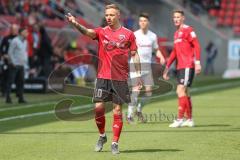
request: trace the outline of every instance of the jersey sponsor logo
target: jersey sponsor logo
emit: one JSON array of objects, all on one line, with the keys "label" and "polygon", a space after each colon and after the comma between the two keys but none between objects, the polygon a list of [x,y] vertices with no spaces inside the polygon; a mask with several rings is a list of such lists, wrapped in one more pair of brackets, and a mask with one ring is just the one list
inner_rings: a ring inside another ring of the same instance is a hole
[{"label": "jersey sponsor logo", "polygon": [[125,35],[119,35],[119,40],[124,40],[125,39]]},{"label": "jersey sponsor logo", "polygon": [[115,49],[120,49],[125,50],[129,48],[131,44],[131,42],[129,41],[125,41],[125,35],[119,35],[119,39],[121,40],[117,41],[109,41],[108,39],[104,39],[103,41],[104,45],[104,49],[107,51],[111,51]]},{"label": "jersey sponsor logo", "polygon": [[183,39],[179,38],[177,39],[176,40],[175,38],[174,43],[178,43],[183,41]]},{"label": "jersey sponsor logo", "polygon": [[147,47],[150,48],[148,47],[152,48],[152,45],[148,44],[144,44],[138,43],[138,47]]},{"label": "jersey sponsor logo", "polygon": [[178,32],[178,37],[181,37],[183,34],[183,32]]}]

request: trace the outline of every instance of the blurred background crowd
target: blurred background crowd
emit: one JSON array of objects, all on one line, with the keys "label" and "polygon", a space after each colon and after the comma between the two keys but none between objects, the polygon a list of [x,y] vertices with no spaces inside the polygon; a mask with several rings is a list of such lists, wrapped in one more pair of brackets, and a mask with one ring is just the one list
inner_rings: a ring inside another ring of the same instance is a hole
[{"label": "blurred background crowd", "polygon": [[[157,2],[150,0],[131,1],[123,0],[27,0],[0,0],[0,78],[2,95],[5,96],[8,79],[10,58],[8,48],[12,40],[16,37],[20,35],[19,30],[26,29],[28,33],[25,39],[27,43],[27,60],[24,66],[24,80],[35,79],[40,79],[46,81],[52,71],[57,69],[61,69],[60,73],[65,70],[72,71],[67,80],[71,84],[82,84],[82,78],[86,76],[88,70],[92,72],[88,75],[95,75],[97,63],[94,57],[97,53],[97,43],[88,38],[81,35],[67,23],[64,15],[69,12],[76,16],[79,22],[89,28],[93,28],[106,25],[104,18],[104,6],[108,3],[117,3],[120,7],[122,15],[122,24],[126,27],[133,31],[138,28],[138,14],[142,11],[147,11],[152,15],[151,22],[151,29],[158,34],[160,48],[166,58],[169,56],[172,48],[172,35],[174,32],[172,24],[170,25],[171,17],[166,10],[170,10],[169,5],[172,7],[181,7],[186,11],[188,16],[192,15],[195,22],[196,30],[202,32],[201,28],[209,29],[209,33],[219,35],[224,38],[215,41],[212,36],[206,37],[199,36],[202,43],[203,58],[206,63],[204,63],[204,72],[206,75],[220,73],[221,75],[226,68],[219,68],[215,72],[214,62],[217,57],[221,60],[219,62],[227,59],[217,54],[221,47],[228,48],[224,45],[226,40],[240,35],[240,4],[239,0],[179,0],[158,0],[162,5],[149,5],[151,8],[147,5]],[[95,77],[90,76],[89,81],[94,81]],[[162,9],[157,10],[151,9],[158,6]],[[217,32],[210,28],[218,27]],[[167,15],[169,20],[163,19]]]}]

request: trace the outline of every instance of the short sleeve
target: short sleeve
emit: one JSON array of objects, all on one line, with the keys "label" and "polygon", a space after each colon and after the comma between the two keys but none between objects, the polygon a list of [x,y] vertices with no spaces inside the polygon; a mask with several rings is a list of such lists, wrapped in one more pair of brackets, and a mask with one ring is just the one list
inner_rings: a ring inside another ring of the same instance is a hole
[{"label": "short sleeve", "polygon": [[159,49],[158,40],[157,35],[154,35],[153,48],[155,49]]},{"label": "short sleeve", "polygon": [[193,28],[190,28],[188,34],[188,41],[191,42],[195,39],[197,38],[195,31],[194,32]]},{"label": "short sleeve", "polygon": [[136,38],[133,32],[132,32],[129,38],[130,46],[130,51],[137,51]]},{"label": "short sleeve", "polygon": [[102,28],[100,27],[96,28],[94,30],[96,33],[96,38],[95,36],[94,40],[98,40],[99,38],[100,32]]}]

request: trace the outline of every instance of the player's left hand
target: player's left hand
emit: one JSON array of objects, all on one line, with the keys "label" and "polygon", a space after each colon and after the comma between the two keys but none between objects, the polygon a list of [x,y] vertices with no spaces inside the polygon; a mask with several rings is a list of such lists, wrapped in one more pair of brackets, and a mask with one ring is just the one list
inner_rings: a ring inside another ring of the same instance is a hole
[{"label": "player's left hand", "polygon": [[195,72],[198,76],[201,72],[201,64],[195,64]]}]

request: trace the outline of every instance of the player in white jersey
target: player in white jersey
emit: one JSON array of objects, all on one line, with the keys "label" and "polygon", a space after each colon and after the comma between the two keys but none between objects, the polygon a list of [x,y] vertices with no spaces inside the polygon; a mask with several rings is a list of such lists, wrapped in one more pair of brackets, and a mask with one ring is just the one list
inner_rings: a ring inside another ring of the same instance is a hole
[{"label": "player in white jersey", "polygon": [[165,59],[160,50],[159,49],[157,35],[151,31],[149,29],[149,15],[146,13],[141,13],[139,16],[139,25],[140,29],[134,32],[136,38],[136,42],[138,47],[138,53],[140,58],[141,66],[141,76],[143,83],[145,91],[145,96],[141,98],[141,101],[138,101],[138,97],[140,90],[135,81],[136,77],[140,76],[135,74],[136,73],[132,64],[133,64],[132,58],[130,61],[130,76],[132,88],[131,99],[131,103],[129,103],[128,110],[128,114],[127,119],[128,123],[134,122],[133,121],[133,113],[136,106],[137,110],[136,114],[141,122],[145,122],[145,120],[142,113],[142,109],[143,105],[146,101],[152,94],[152,87],[154,84],[152,73],[151,65],[152,61],[152,53],[155,52],[156,56],[160,58],[160,62],[162,65],[165,63]]}]

